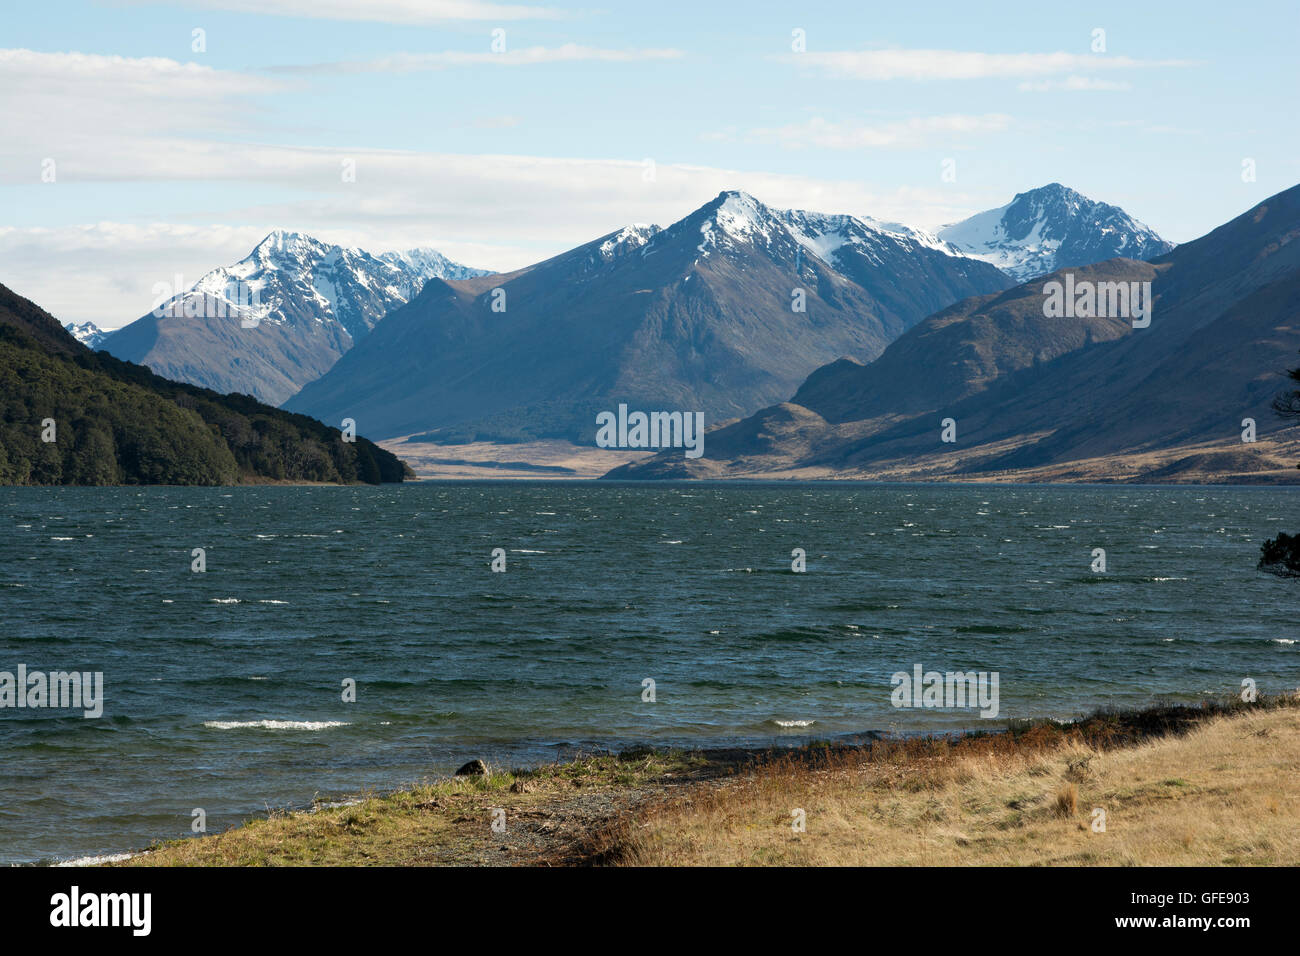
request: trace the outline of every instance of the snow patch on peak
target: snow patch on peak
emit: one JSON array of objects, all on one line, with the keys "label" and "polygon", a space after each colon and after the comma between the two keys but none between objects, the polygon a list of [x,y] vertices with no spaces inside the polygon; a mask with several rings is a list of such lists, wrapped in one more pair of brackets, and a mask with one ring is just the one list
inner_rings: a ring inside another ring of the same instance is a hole
[{"label": "snow patch on peak", "polygon": [[799,243],[828,263],[840,268],[839,253],[846,247],[854,247],[856,251],[878,264],[883,263],[885,245],[890,245],[909,251],[924,248],[934,250],[950,256],[964,256],[960,251],[932,234],[897,223],[880,221],[870,217],[860,218],[845,214],[827,214],[798,210],[790,210],[776,213]]},{"label": "snow patch on peak", "polygon": [[706,257],[712,249],[740,241],[770,243],[777,220],[771,210],[749,194],[736,190],[723,191],[706,209],[710,211],[700,224],[701,242],[696,249]]},{"label": "snow patch on peak", "polygon": [[598,248],[599,253],[604,259],[609,260],[632,250],[644,248],[661,229],[657,224],[634,223],[624,227],[621,231],[608,235]]},{"label": "snow patch on peak", "polygon": [[251,258],[269,259],[274,258],[282,259],[286,257],[300,259],[326,247],[324,243],[308,235],[284,230],[273,230],[254,249]]},{"label": "snow patch on peak", "polygon": [[426,281],[431,278],[450,279],[463,279],[490,274],[490,270],[484,270],[462,265],[451,260],[432,247],[417,247],[409,250],[381,253],[376,258],[412,275],[417,276]]},{"label": "snow patch on peak", "polygon": [[722,193],[723,200],[716,209],[712,218],[721,230],[732,236],[750,236],[760,234],[766,237],[770,234],[770,214],[766,207],[748,194],[736,191]]}]

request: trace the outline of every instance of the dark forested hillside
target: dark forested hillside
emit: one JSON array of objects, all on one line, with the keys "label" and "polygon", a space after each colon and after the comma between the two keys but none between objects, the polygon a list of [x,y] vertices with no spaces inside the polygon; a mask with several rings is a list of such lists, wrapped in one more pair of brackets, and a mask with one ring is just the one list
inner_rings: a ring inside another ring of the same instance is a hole
[{"label": "dark forested hillside", "polygon": [[163,379],[144,368],[85,348],[39,307],[0,284],[0,484],[221,484],[270,480],[373,483],[402,480],[406,469],[399,459],[358,435],[355,442],[343,442],[341,432],[308,417],[279,411],[248,396],[228,395]]}]

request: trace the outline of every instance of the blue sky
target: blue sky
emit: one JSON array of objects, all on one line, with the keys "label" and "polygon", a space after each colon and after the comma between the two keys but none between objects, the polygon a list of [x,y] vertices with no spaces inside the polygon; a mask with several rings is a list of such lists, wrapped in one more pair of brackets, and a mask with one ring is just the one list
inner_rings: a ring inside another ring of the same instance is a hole
[{"label": "blue sky", "polygon": [[[1231,8],[1209,3],[1050,5],[1012,2],[978,12],[970,4],[752,3],[497,4],[468,0],[205,0],[193,3],[28,3],[0,14],[0,280],[64,318],[118,327],[148,310],[152,285],[236,261],[270,228],[293,229],[376,250],[430,245],[467,264],[504,269],[524,265],[634,221],[671,222],[726,188],[744,188],[771,204],[874,216],[931,229],[1008,201],[1017,192],[1055,180],[1125,209],[1175,242],[1196,237],[1300,179],[1295,43],[1300,17],[1294,2]],[[794,30],[805,31],[806,51],[792,50]],[[497,29],[504,31],[505,53],[490,48]],[[1242,181],[1246,159],[1254,160],[1255,182]],[[193,30],[204,30],[205,51],[194,51]],[[954,161],[955,181],[942,178],[943,160]],[[54,182],[41,181],[51,159]]]}]

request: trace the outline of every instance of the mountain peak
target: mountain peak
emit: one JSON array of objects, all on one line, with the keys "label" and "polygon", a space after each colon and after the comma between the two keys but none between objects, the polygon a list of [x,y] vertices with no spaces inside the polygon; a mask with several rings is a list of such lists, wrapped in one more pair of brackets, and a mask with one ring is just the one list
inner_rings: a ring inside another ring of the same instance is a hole
[{"label": "mountain peak", "polygon": [[711,204],[715,217],[722,216],[733,218],[749,218],[761,213],[768,213],[770,209],[766,205],[750,194],[740,190],[723,190]]},{"label": "mountain peak", "polygon": [[321,244],[315,238],[295,231],[280,229],[274,229],[254,248],[281,249],[291,245],[312,244]]},{"label": "mountain peak", "polygon": [[736,189],[723,189],[715,198],[715,202],[724,202],[728,200],[736,200],[757,205],[762,205],[760,201],[750,194],[742,190]]},{"label": "mountain peak", "polygon": [[326,256],[329,252],[339,248],[308,235],[298,232],[278,229],[271,232],[255,246],[251,253],[235,267],[235,271],[247,271],[251,269],[278,268],[292,268],[299,271],[310,269],[310,263]]},{"label": "mountain peak", "polygon": [[1076,212],[1095,208],[1114,209],[1119,208],[1103,203],[1096,202],[1078,191],[1058,183],[1054,182],[1015,195],[1008,208],[1027,205],[1037,208],[1058,208]]},{"label": "mountain peak", "polygon": [[64,322],[64,328],[80,342],[93,350],[97,350],[108,332],[97,327],[93,322],[87,321],[81,323],[69,322]]},{"label": "mountain peak", "polygon": [[772,210],[750,194],[737,190],[724,190],[713,200],[696,212],[704,214],[699,229],[702,237],[697,250],[707,255],[710,249],[739,242],[770,242],[773,233],[780,225]]},{"label": "mountain peak", "polygon": [[1081,193],[1059,182],[1054,181],[1042,186],[1027,190],[1016,195],[1019,196],[1037,194],[1051,194],[1075,196],[1084,198]]},{"label": "mountain peak", "polygon": [[1098,202],[1056,181],[1015,195],[1008,205],[977,214],[961,222],[942,228],[938,236],[967,254],[991,263],[1022,282],[1065,266],[1084,266],[1111,258],[1149,259],[1169,251],[1173,245],[1117,206]]}]

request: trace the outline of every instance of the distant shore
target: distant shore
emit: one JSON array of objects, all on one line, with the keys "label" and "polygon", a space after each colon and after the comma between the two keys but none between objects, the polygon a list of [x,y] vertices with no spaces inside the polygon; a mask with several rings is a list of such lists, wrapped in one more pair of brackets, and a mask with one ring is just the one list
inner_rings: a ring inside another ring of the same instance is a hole
[{"label": "distant shore", "polygon": [[455,777],[384,795],[369,795],[251,820],[224,833],[162,843],[109,865],[874,865],[1300,865],[1300,695],[1282,695],[1247,704],[1234,700],[1093,715],[1076,722],[1015,722],[1006,731],[919,738],[885,738],[861,745],[816,743],[794,749],[669,751],[641,748],[524,770]]},{"label": "distant shore", "polygon": [[[717,463],[706,454],[694,462],[680,461],[681,475],[635,472],[629,478],[651,480],[777,481],[846,481],[1001,484],[1016,483],[1049,484],[1287,485],[1300,483],[1300,440],[1267,436],[1250,445],[1231,439],[1001,471],[966,471],[974,462],[969,451],[955,451],[855,467],[807,466],[776,456]],[[570,480],[599,479],[619,466],[650,463],[654,456],[644,451],[597,448],[554,439],[514,443],[486,442],[439,444],[398,437],[377,443],[407,463],[418,480]],[[999,449],[1009,451],[1016,442]]]}]

